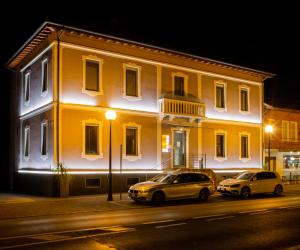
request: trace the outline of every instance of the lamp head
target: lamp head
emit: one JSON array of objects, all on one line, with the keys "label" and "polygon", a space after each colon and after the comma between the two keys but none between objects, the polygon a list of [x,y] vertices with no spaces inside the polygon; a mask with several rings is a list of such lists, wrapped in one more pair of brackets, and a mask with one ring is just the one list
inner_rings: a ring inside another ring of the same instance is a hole
[{"label": "lamp head", "polygon": [[268,133],[272,133],[273,131],[273,126],[271,125],[266,125],[265,128],[265,132]]},{"label": "lamp head", "polygon": [[107,112],[106,110],[105,116],[107,120],[115,120],[116,118],[116,112],[113,110],[108,110]]}]

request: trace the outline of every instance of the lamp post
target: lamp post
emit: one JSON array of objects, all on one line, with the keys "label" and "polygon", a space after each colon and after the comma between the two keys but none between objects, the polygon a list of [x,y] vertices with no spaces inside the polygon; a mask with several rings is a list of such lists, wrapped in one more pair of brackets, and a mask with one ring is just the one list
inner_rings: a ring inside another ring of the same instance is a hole
[{"label": "lamp post", "polygon": [[112,121],[116,119],[116,112],[112,110],[108,110],[105,114],[106,119],[109,120],[109,156],[109,166],[108,183],[108,194],[107,201],[113,201],[112,192],[112,167],[111,165],[112,161],[111,142],[112,136],[111,129]]},{"label": "lamp post", "polygon": [[268,169],[270,172],[270,159],[271,161],[270,156],[270,138],[273,131],[273,126],[271,125],[266,125],[265,127],[265,131],[268,135]]}]

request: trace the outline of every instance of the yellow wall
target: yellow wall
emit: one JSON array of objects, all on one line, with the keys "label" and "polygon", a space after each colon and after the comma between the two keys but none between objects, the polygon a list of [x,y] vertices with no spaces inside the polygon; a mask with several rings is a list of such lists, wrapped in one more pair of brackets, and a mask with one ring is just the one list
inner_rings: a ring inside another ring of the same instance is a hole
[{"label": "yellow wall", "polygon": [[[156,88],[157,70],[155,66],[141,63],[137,63],[133,61],[123,60],[116,58],[93,54],[67,48],[64,47],[62,57],[62,76],[61,101],[65,103],[73,103],[86,105],[110,107],[116,108],[129,109],[154,112],[157,111],[157,95]],[[95,96],[91,96],[82,92],[83,84],[83,56],[89,56],[92,55],[98,58],[103,60],[103,95]],[[123,63],[134,63],[141,67],[141,100],[137,100],[131,101],[123,97]]]},{"label": "yellow wall", "polygon": [[[261,167],[260,157],[261,153],[261,149],[260,142],[261,138],[260,133],[260,127],[220,123],[202,122],[202,153],[207,155],[207,167],[210,168],[257,168]],[[215,160],[215,132],[219,130],[225,131],[227,134],[227,160],[221,161]],[[239,159],[239,133],[246,132],[250,134],[250,155],[251,159],[244,162]]]},{"label": "yellow wall", "polygon": [[[65,108],[63,108],[61,121],[62,125],[61,132],[61,145],[62,157],[61,161],[68,167],[75,169],[95,169],[106,170],[108,169],[109,149],[109,123],[105,118],[105,111],[93,111]],[[145,169],[154,168],[156,165],[156,140],[157,136],[156,131],[157,126],[155,117],[143,117],[128,113],[117,112],[117,119],[112,122],[112,165],[114,169],[119,169],[120,165],[120,145],[123,144],[123,124],[134,122],[141,126],[141,159],[134,161],[123,160],[123,169]],[[89,160],[81,157],[83,150],[83,129],[82,120],[98,120],[103,123],[102,140],[103,158],[95,160]]]}]

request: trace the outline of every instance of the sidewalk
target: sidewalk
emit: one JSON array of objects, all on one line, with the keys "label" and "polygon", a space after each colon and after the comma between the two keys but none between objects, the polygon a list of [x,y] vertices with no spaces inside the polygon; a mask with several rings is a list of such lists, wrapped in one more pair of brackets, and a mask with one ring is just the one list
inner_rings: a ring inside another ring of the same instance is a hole
[{"label": "sidewalk", "polygon": [[40,197],[20,194],[0,193],[0,220],[7,219],[30,217],[38,216],[57,215],[90,212],[104,212],[116,210],[137,208],[141,206],[128,198],[127,193],[122,193],[122,200],[120,200],[120,194],[114,194],[113,197],[114,201],[108,202],[107,200],[107,195],[72,196],[73,197],[59,198]]}]

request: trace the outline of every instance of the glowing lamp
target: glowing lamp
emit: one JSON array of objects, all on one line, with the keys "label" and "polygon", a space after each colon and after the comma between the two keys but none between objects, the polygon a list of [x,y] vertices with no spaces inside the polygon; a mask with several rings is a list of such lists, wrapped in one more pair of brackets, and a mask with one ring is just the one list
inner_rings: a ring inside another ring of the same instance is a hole
[{"label": "glowing lamp", "polygon": [[265,128],[265,132],[268,133],[272,133],[273,131],[273,126],[271,125],[266,125]]},{"label": "glowing lamp", "polygon": [[105,114],[106,119],[109,120],[115,120],[116,118],[116,112],[113,110],[108,110]]}]

